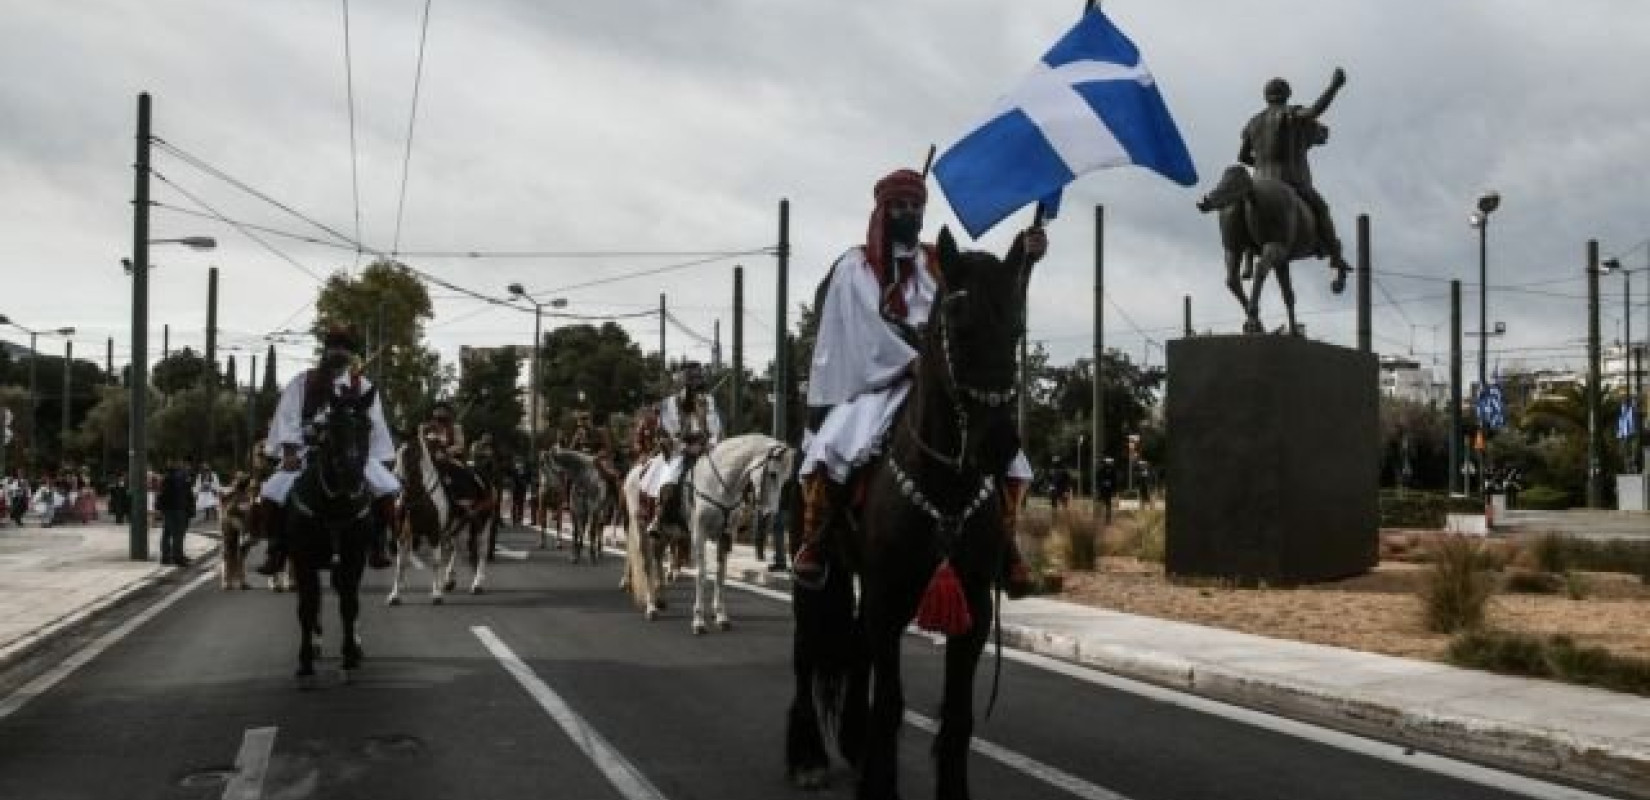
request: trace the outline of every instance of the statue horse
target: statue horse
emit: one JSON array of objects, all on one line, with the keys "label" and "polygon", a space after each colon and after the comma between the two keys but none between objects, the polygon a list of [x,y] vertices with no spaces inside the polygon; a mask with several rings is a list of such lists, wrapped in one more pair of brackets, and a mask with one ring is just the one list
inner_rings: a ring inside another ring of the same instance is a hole
[{"label": "statue horse", "polygon": [[[723,441],[696,462],[692,472],[683,479],[692,488],[689,526],[692,532],[692,560],[698,565],[691,628],[696,635],[706,633],[705,595],[709,592],[716,626],[721,630],[731,629],[731,623],[723,598],[727,574],[727,565],[736,519],[769,518],[777,511],[783,485],[795,468],[796,451],[773,437],[753,433],[733,437]],[[712,541],[717,545],[714,556],[705,549]],[[715,567],[714,580],[711,574],[712,563]]]},{"label": "statue horse", "polygon": [[615,501],[607,480],[602,475],[593,456],[552,444],[545,454],[546,463],[552,477],[559,481],[565,478],[571,507],[572,527],[571,562],[579,563],[584,552],[588,552],[589,561],[593,564],[599,561],[603,544],[602,535],[607,524],[611,520]]},{"label": "statue horse", "polygon": [[[1245,333],[1258,333],[1264,331],[1259,315],[1259,300],[1268,274],[1275,271],[1287,311],[1289,335],[1300,335],[1295,316],[1295,299],[1290,274],[1290,262],[1309,257],[1323,257],[1318,251],[1319,235],[1312,210],[1291,187],[1275,179],[1251,175],[1243,165],[1228,166],[1216,186],[1196,204],[1200,212],[1218,211],[1227,273],[1227,285],[1246,313]],[[1346,270],[1338,270],[1330,288],[1337,294],[1345,290]],[[1246,293],[1243,282],[1253,274],[1253,283]]]},{"label": "statue horse", "polygon": [[1030,275],[1022,238],[1016,240],[1004,263],[988,252],[960,252],[948,229],[942,229],[937,242],[941,285],[920,340],[920,357],[910,394],[892,424],[882,456],[868,465],[863,506],[835,514],[824,531],[826,570],[818,588],[793,587],[795,693],[788,713],[786,767],[792,784],[809,789],[824,785],[830,762],[823,737],[833,734],[841,753],[858,771],[857,798],[897,797],[898,734],[905,714],[901,677],[901,640],[910,621],[931,622],[944,611],[945,663],[939,729],[933,747],[939,798],[968,798],[967,760],[973,729],[974,676],[993,619],[991,591],[1006,557],[997,482],[1018,449],[1012,413],[1016,371],[1016,344],[1023,333],[1025,298]]},{"label": "statue horse", "polygon": [[483,542],[491,539],[489,495],[483,482],[465,469],[456,470],[451,486],[444,482],[423,437],[415,437],[398,448],[394,472],[403,487],[396,531],[397,548],[392,586],[386,600],[387,605],[400,605],[407,564],[421,543],[433,547],[431,602],[436,605],[444,604],[445,593],[455,589],[460,535],[464,534],[464,548],[474,574],[469,590],[471,594],[483,594],[486,571]]},{"label": "statue horse", "polygon": [[313,444],[288,498],[287,526],[290,558],[296,575],[301,640],[297,675],[301,688],[312,686],[319,646],[321,594],[319,570],[329,570],[338,599],[342,628],[342,667],[346,675],[360,667],[363,655],[355,625],[359,612],[359,590],[374,520],[371,497],[364,476],[372,425],[368,412],[376,398],[376,387],[361,393],[335,393],[317,418]]}]

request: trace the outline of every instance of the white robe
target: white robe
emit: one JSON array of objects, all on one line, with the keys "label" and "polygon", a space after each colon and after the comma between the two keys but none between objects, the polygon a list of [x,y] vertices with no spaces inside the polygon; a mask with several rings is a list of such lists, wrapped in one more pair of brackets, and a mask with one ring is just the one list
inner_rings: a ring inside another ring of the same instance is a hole
[{"label": "white robe", "polygon": [[[304,451],[303,424],[302,414],[307,371],[294,377],[283,390],[273,417],[265,446],[265,454],[279,462],[283,444],[294,444],[300,448],[300,462]],[[364,471],[365,480],[372,495],[378,497],[399,492],[401,484],[384,464],[395,459],[394,448],[382,410],[381,398],[376,396],[369,412],[372,428],[369,440],[369,452]],[[293,484],[301,472],[301,470],[275,472],[262,486],[261,495],[275,502],[284,504]],[[334,387],[347,389],[353,384],[347,369],[334,377]],[[360,377],[358,390],[364,393],[372,387],[368,378]]]},{"label": "white robe", "polygon": [[[910,387],[909,364],[919,354],[881,317],[881,287],[860,246],[845,252],[833,266],[829,285],[819,312],[819,327],[809,374],[808,406],[831,408],[817,430],[804,435],[804,457],[799,471],[804,477],[823,467],[834,482],[845,482],[852,470],[872,460]],[[903,322],[919,330],[927,322],[938,287],[928,268],[927,250],[919,248],[913,253],[895,252],[895,257],[915,256],[915,277],[903,287],[907,310]],[[1029,479],[1032,473],[1028,461],[1020,451],[1008,470],[1009,477]]]},{"label": "white robe", "polygon": [[[657,498],[661,487],[677,483],[680,479],[682,468],[681,447],[674,448],[672,457],[668,459],[657,453],[650,459],[639,478],[641,490],[649,497]],[[661,404],[659,426],[673,438],[680,438],[682,413],[679,408],[679,397],[671,394]],[[706,453],[722,439],[722,425],[713,396],[707,394],[702,395],[707,405],[706,421],[707,429]]]}]

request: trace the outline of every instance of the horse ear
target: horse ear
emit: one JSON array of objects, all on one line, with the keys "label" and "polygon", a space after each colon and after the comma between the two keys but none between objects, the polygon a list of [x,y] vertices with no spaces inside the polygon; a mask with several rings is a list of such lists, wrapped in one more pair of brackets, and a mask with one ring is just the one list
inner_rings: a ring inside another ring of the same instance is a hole
[{"label": "horse ear", "polygon": [[937,242],[937,247],[940,272],[947,286],[957,286],[961,284],[961,272],[963,260],[955,239],[947,226],[942,226]]}]

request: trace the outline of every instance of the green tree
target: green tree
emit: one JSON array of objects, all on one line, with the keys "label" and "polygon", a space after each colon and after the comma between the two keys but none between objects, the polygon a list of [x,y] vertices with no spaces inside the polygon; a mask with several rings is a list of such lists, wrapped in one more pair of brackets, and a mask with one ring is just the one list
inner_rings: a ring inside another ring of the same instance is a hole
[{"label": "green tree", "polygon": [[656,360],[645,357],[621,326],[608,321],[599,327],[586,324],[559,327],[547,333],[542,354],[541,402],[546,404],[548,418],[555,420],[576,409],[590,410],[599,420],[615,412],[628,412],[640,406],[646,390],[657,385],[659,373]]},{"label": "green tree", "polygon": [[520,452],[526,440],[520,435],[520,426],[526,415],[519,384],[520,365],[512,349],[501,348],[485,357],[472,357],[464,363],[458,386],[456,406],[460,412],[460,421],[468,436],[477,438],[484,433],[491,433],[496,451],[503,455]]},{"label": "green tree", "polygon": [[1381,441],[1381,485],[1397,486],[1402,479],[1407,458],[1409,478],[1403,482],[1406,487],[1442,491],[1448,487],[1449,476],[1448,471],[1449,423],[1446,411],[1424,403],[1393,398],[1382,398],[1379,409],[1379,421]]},{"label": "green tree", "polygon": [[224,376],[223,385],[231,389],[238,388],[238,375],[236,358],[232,353],[228,357]]},{"label": "green tree", "polygon": [[211,367],[203,356],[187,347],[158,361],[150,371],[151,384],[163,394],[168,396],[201,386],[212,372]]},{"label": "green tree", "polygon": [[425,322],[433,317],[433,308],[425,284],[403,264],[381,259],[352,275],[342,272],[334,273],[322,289],[316,303],[317,317],[313,329],[319,339],[329,325],[340,322],[353,325],[371,346],[367,366],[368,374],[379,376],[386,415],[392,427],[402,431],[410,430],[428,408],[428,390],[439,362],[423,344]]}]

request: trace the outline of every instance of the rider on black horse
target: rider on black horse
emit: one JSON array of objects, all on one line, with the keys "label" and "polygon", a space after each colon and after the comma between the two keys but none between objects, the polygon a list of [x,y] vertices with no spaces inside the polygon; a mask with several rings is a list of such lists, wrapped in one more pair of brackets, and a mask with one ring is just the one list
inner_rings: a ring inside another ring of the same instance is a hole
[{"label": "rider on black horse", "polygon": [[[359,340],[351,328],[334,324],[324,333],[321,364],[294,377],[283,390],[272,420],[264,449],[267,456],[278,461],[277,471],[263,484],[259,504],[268,541],[265,561],[255,571],[268,577],[278,574],[284,567],[289,547],[286,519],[286,499],[302,470],[309,432],[317,416],[337,392],[366,393],[372,385],[353,362],[360,351]],[[385,550],[389,527],[394,524],[394,500],[401,487],[388,465],[394,460],[394,447],[385,421],[380,400],[376,398],[369,412],[372,425],[368,458],[365,464],[365,482],[373,497],[373,508],[379,525],[373,527],[368,564],[379,570],[391,564]]]},{"label": "rider on black horse", "polygon": [[722,425],[712,397],[708,392],[702,368],[695,362],[688,362],[682,366],[682,390],[664,398],[660,405],[659,424],[661,432],[676,440],[674,453],[668,457],[663,454],[655,455],[643,477],[643,494],[657,503],[657,512],[648,528],[648,535],[657,537],[661,523],[686,524],[686,497],[680,486],[682,476],[690,474],[696,460],[721,440]]}]

